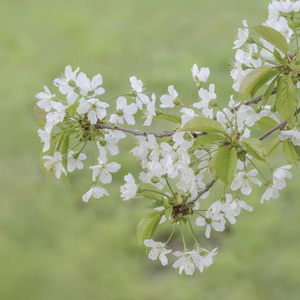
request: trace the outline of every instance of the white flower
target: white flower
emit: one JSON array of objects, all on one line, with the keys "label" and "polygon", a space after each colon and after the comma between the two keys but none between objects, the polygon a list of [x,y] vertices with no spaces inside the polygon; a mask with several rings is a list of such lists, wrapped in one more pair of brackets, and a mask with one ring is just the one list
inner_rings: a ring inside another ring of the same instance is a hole
[{"label": "white flower", "polygon": [[39,129],[38,132],[38,134],[44,144],[42,151],[45,152],[49,150],[50,148],[50,143],[51,135],[47,132],[41,129]]},{"label": "white flower", "polygon": [[40,99],[37,103],[38,106],[43,109],[47,112],[49,112],[50,111],[52,107],[51,104],[51,100],[56,96],[55,94],[53,95],[51,94],[49,89],[45,86],[44,87],[45,92],[41,92],[37,94],[36,95],[35,97],[39,99]]},{"label": "white flower", "polygon": [[100,156],[106,156],[108,150],[111,154],[112,155],[117,155],[119,152],[118,144],[119,140],[125,138],[126,136],[123,132],[119,131],[117,131],[109,130],[108,132],[101,141],[97,141],[97,145],[99,150]]},{"label": "white flower", "polygon": [[69,172],[73,172],[76,168],[78,169],[82,169],[84,166],[82,162],[83,159],[84,161],[87,157],[86,154],[82,153],[78,154],[78,153],[71,150],[68,154],[67,165],[67,171]]},{"label": "white flower", "polygon": [[99,176],[100,181],[105,184],[111,183],[112,179],[112,177],[110,173],[114,173],[118,171],[120,169],[121,165],[115,162],[112,162],[107,164],[107,160],[106,157],[98,157],[98,165],[88,167],[93,170],[93,181],[96,181],[96,177]]},{"label": "white flower", "polygon": [[197,266],[201,273],[204,269],[206,266],[206,268],[210,266],[213,262],[214,257],[217,253],[217,248],[214,249],[210,252],[207,250],[203,248],[197,248],[197,253],[199,253],[200,257],[200,258],[196,266]]},{"label": "white flower", "polygon": [[182,108],[180,111],[183,115],[181,116],[182,122],[182,127],[190,120],[195,116],[199,116],[196,114],[195,113],[193,109],[186,108]]},{"label": "white flower", "polygon": [[98,74],[93,77],[91,81],[85,73],[81,72],[77,77],[76,81],[76,85],[80,88],[82,93],[87,97],[92,98],[104,94],[105,91],[103,87],[99,86],[102,85],[103,81],[101,74]]},{"label": "white flower", "polygon": [[254,169],[247,173],[244,171],[238,173],[235,177],[232,183],[231,188],[234,191],[239,189],[240,187],[241,189],[241,193],[245,195],[249,195],[251,193],[252,189],[250,185],[250,181],[251,182],[260,186],[261,186],[261,181],[256,178],[253,178],[258,175],[258,170]]},{"label": "white flower", "polygon": [[142,104],[146,104],[150,101],[149,100],[148,96],[142,93],[143,91],[144,85],[142,81],[137,79],[135,76],[131,76],[133,77],[130,77],[130,81],[132,89],[131,94],[134,97],[136,97],[136,102],[139,109],[142,109]]},{"label": "white flower", "polygon": [[290,130],[284,130],[280,131],[279,138],[282,141],[287,140],[291,140],[292,143],[296,146],[300,146],[300,132],[294,129]]},{"label": "white flower", "polygon": [[145,245],[152,248],[149,253],[148,257],[152,260],[157,260],[155,259],[159,258],[163,266],[165,266],[168,264],[168,260],[166,256],[166,254],[170,253],[173,250],[167,250],[165,247],[165,243],[157,242],[156,242],[152,239],[146,239],[144,242]]},{"label": "white flower", "polygon": [[146,105],[146,111],[144,113],[144,117],[145,115],[146,119],[143,125],[146,126],[150,126],[152,122],[153,116],[157,115],[156,114],[155,111],[155,107],[156,97],[154,93],[153,93],[151,98],[152,100],[153,101],[149,101]]},{"label": "white flower", "polygon": [[210,72],[209,68],[205,67],[206,68],[202,67],[200,71],[197,65],[198,64],[194,64],[191,70],[192,72],[193,77],[196,82],[199,81],[203,82],[207,82],[207,80],[210,74]]},{"label": "white flower", "polygon": [[280,190],[286,187],[285,177],[290,179],[292,176],[292,174],[288,171],[286,170],[291,169],[292,165],[287,165],[277,168],[273,174],[273,182],[275,187],[279,190]]},{"label": "white flower", "polygon": [[109,107],[109,104],[100,101],[94,98],[88,99],[90,100],[85,100],[83,97],[80,101],[79,107],[77,109],[77,113],[79,114],[83,114],[88,113],[88,118],[91,123],[92,124],[96,124],[98,119],[102,120],[106,115],[106,111],[105,108]]},{"label": "white flower", "polygon": [[111,115],[109,122],[110,122],[114,124],[120,123],[118,124],[124,124],[124,118],[128,125],[133,125],[135,124],[135,120],[133,116],[137,111],[137,105],[134,103],[129,104],[131,105],[127,105],[127,99],[124,97],[118,97],[116,104],[117,104],[117,113]]},{"label": "white flower", "polygon": [[177,100],[178,94],[176,90],[175,90],[173,85],[170,85],[168,88],[168,90],[169,94],[163,95],[160,98],[160,100],[162,104],[159,106],[162,108],[172,108],[176,105],[173,103]]},{"label": "white flower", "polygon": [[125,202],[126,201],[136,196],[137,190],[137,185],[135,184],[135,180],[131,173],[125,175],[124,180],[127,183],[120,187],[121,195],[121,196]]},{"label": "white flower", "polygon": [[260,203],[263,203],[265,199],[266,200],[270,200],[271,198],[275,199],[279,197],[279,192],[277,188],[275,187],[277,186],[271,185],[273,186],[268,187],[264,194],[262,196]]},{"label": "white flower", "polygon": [[[249,30],[246,28],[242,29],[238,29],[238,36],[236,40],[235,39],[234,44],[235,46],[231,48],[233,49],[236,49],[241,47],[241,46],[247,42],[249,35]],[[246,20],[243,20],[242,22],[244,26],[244,27],[248,27]]]},{"label": "white flower", "polygon": [[48,160],[44,163],[44,167],[48,170],[50,171],[55,170],[55,174],[58,180],[60,177],[62,172],[66,175],[68,174],[62,164],[62,162],[63,158],[61,153],[57,151],[54,153],[54,157],[52,156],[44,156],[43,159]]},{"label": "white flower", "polygon": [[109,196],[108,192],[103,188],[99,186],[92,186],[90,190],[82,196],[82,200],[87,203],[91,196],[92,196],[97,199],[104,196],[105,195]]},{"label": "white flower", "polygon": [[208,226],[206,227],[205,236],[208,238],[210,238],[211,228],[212,227],[217,231],[223,231],[225,228],[225,219],[219,216],[220,215],[216,215],[211,211],[207,211],[206,213],[206,217],[199,216],[196,220],[196,225],[201,226]]},{"label": "white flower", "polygon": [[56,78],[54,81],[54,85],[58,86],[59,87],[59,91],[63,94],[67,94],[67,99],[70,104],[73,104],[77,97],[78,97],[78,93],[75,91],[76,87],[77,73],[80,69],[78,67],[75,71],[71,71],[73,70],[69,64],[65,69],[65,71],[60,78]]},{"label": "white flower", "polygon": [[209,87],[209,91],[205,89],[201,88],[198,93],[199,93],[199,97],[201,98],[201,101],[197,103],[194,103],[193,106],[199,109],[203,108],[203,113],[205,117],[209,117],[212,118],[213,116],[213,111],[210,107],[211,100],[213,100],[217,98],[217,97],[214,91],[215,90],[215,86],[214,84],[210,84]]},{"label": "white flower", "polygon": [[173,264],[174,269],[179,267],[179,274],[181,274],[183,270],[187,275],[193,275],[193,274],[195,270],[195,266],[198,266],[200,262],[201,257],[197,251],[193,250],[194,251],[189,251],[185,252],[177,251],[173,253],[176,256],[180,258]]},{"label": "white flower", "polygon": [[58,124],[59,122],[63,122],[65,116],[65,112],[66,106],[65,107],[62,103],[58,102],[51,101],[51,105],[54,109],[56,111],[50,112],[46,115],[46,123],[44,128],[46,132],[50,133],[54,125]]}]

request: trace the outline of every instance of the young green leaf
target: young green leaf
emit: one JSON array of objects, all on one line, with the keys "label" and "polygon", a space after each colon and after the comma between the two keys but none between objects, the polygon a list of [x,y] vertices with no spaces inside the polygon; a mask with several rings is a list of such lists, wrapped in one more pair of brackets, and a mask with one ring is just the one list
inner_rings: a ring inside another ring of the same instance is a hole
[{"label": "young green leaf", "polygon": [[67,107],[65,111],[70,117],[74,117],[78,108],[79,104],[79,96],[72,105],[71,104],[68,108]]},{"label": "young green leaf", "polygon": [[195,140],[193,144],[193,147],[197,147],[203,145],[213,143],[219,141],[224,140],[224,136],[222,136],[218,134],[205,134],[207,135],[202,135],[197,137]]},{"label": "young green leaf", "polygon": [[152,211],[152,212],[142,219],[140,221],[137,226],[137,232],[138,244],[141,245],[144,241],[146,239],[151,239],[153,236],[158,226],[162,216],[162,212],[158,211]]},{"label": "young green leaf", "polygon": [[273,45],[280,50],[285,54],[289,51],[289,47],[287,42],[284,36],[276,30],[270,27],[269,27],[262,25],[250,28],[249,29],[257,34],[262,38]]},{"label": "young green leaf", "polygon": [[233,180],[235,172],[237,165],[237,153],[235,148],[230,149],[226,147],[222,147],[216,154],[215,162],[215,166],[216,174],[225,185],[227,189],[228,188],[229,188]]},{"label": "young green leaf", "polygon": [[242,104],[248,96],[251,93],[253,97],[253,91],[255,91],[274,77],[278,72],[278,70],[274,70],[271,66],[265,65],[263,65],[253,70],[249,73],[246,76],[242,82],[239,91],[240,104]]},{"label": "young green leaf", "polygon": [[267,102],[271,95],[273,90],[274,90],[275,85],[278,79],[278,76],[276,76],[269,86],[266,91],[262,97],[262,101],[263,105],[264,108],[267,103]]},{"label": "young green leaf", "polygon": [[181,124],[181,118],[175,115],[171,115],[165,114],[161,112],[161,113],[153,117],[156,119],[163,119],[174,123]]},{"label": "young green leaf", "polygon": [[262,130],[267,132],[268,131],[274,127],[278,125],[278,124],[275,120],[271,118],[266,116],[267,117],[263,117],[258,121],[257,122],[257,123],[260,129],[262,129]]},{"label": "young green leaf", "polygon": [[223,126],[218,122],[212,119],[203,117],[194,117],[194,118],[187,122],[183,128],[182,127],[181,131],[195,131],[208,132],[219,133],[223,133],[225,132]]},{"label": "young green leaf", "polygon": [[293,119],[298,102],[295,85],[293,83],[292,79],[290,75],[281,75],[278,80],[276,98],[276,108],[279,114],[287,121],[291,124],[293,123]]},{"label": "young green leaf", "polygon": [[285,140],[283,143],[283,148],[282,148],[284,156],[287,162],[290,164],[297,166],[298,162],[299,162],[299,158],[297,153],[294,147],[294,146],[291,141]]},{"label": "young green leaf", "polygon": [[243,139],[241,142],[245,147],[248,154],[259,160],[264,161],[265,161],[266,155],[266,150],[263,144],[260,140],[253,138],[245,138],[247,139]]},{"label": "young green leaf", "polygon": [[277,137],[276,139],[275,139],[270,143],[266,149],[266,157],[270,156],[274,154],[279,150],[281,142],[280,141]]},{"label": "young green leaf", "polygon": [[212,177],[216,180],[217,180],[218,176],[217,176],[215,164],[216,160],[216,155],[218,154],[216,153],[210,158],[209,163],[209,171]]},{"label": "young green leaf", "polygon": [[47,112],[46,112],[42,109],[36,104],[34,106],[34,112],[36,116],[39,120],[46,121],[46,118]]}]

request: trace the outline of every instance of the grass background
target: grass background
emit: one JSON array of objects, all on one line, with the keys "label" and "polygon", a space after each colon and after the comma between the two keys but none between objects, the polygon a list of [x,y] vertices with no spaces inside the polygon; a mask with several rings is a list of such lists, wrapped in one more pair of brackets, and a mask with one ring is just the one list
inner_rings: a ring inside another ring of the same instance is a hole
[{"label": "grass background", "polygon": [[237,224],[222,234],[214,234],[211,242],[203,241],[207,249],[219,244],[218,262],[203,274],[198,273],[192,277],[181,275],[170,266],[164,268],[146,257],[144,248],[136,246],[135,228],[140,216],[140,204],[135,201],[122,202],[117,188],[123,183],[123,176],[134,168],[133,158],[124,153],[130,151],[132,140],[122,144],[123,151],[116,161],[127,162],[114,178],[115,185],[109,189],[111,197],[83,204],[80,197],[89,188],[90,171],[74,173],[70,180],[71,188],[54,178],[47,185],[37,164],[41,147],[36,132],[37,128],[33,108],[35,101],[34,95],[46,84],[54,93],[51,83],[67,65],[78,66],[90,77],[100,72],[103,76],[107,98],[126,92],[130,89],[128,78],[134,75],[146,82],[149,90],[161,95],[165,93],[168,85],[173,84],[183,98],[195,87],[189,70],[195,62],[200,66],[209,66],[211,70],[210,80],[215,83],[218,100],[225,105],[231,95],[228,59],[233,57],[232,43],[242,19],[246,19],[249,25],[258,25],[266,19],[268,0],[252,1],[230,0],[226,1],[164,0],[141,1],[135,0],[119,1],[89,0],[85,1],[1,0],[0,22],[1,58],[0,111],[1,129],[0,162],[1,166],[0,237],[0,299],[10,300],[91,299],[208,299],[299,299],[300,287],[300,237],[299,170],[294,170],[294,177],[279,198],[260,206],[261,191],[256,191],[248,201],[255,209],[253,213],[246,213],[239,217]]}]

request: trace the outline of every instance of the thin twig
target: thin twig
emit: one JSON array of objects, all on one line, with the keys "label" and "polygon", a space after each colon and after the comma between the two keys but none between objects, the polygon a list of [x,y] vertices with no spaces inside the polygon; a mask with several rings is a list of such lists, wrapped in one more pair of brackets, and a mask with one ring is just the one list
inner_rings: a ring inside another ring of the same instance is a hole
[{"label": "thin twig", "polygon": [[[199,191],[197,195],[192,199],[185,204],[186,207],[188,207],[193,204],[206,192],[213,186],[216,181],[217,180],[213,180],[207,184],[203,190]],[[282,121],[282,122],[275,126],[267,132],[258,138],[258,140],[262,140],[278,129],[282,130],[285,126],[287,123],[286,121]],[[295,114],[295,115],[300,113],[300,108],[298,108]]]},{"label": "thin twig", "polygon": [[172,136],[176,131],[172,131],[156,132],[144,132],[121,127],[120,126],[104,125],[106,124],[97,123],[95,126],[96,129],[105,129],[116,130],[130,133],[136,136],[147,136],[151,134],[155,136],[156,137],[160,138],[168,136]]}]

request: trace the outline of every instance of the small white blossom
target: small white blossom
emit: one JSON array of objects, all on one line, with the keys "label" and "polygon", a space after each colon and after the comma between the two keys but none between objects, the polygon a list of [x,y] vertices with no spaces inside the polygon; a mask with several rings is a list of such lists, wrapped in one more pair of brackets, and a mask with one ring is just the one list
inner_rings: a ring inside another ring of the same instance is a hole
[{"label": "small white blossom", "polygon": [[156,97],[154,93],[153,93],[151,98],[152,100],[153,101],[149,101],[146,105],[146,111],[144,113],[144,117],[145,115],[146,119],[143,125],[146,126],[150,126],[152,122],[153,116],[157,115],[156,114],[155,111],[155,107]]},{"label": "small white blossom", "polygon": [[121,165],[115,162],[112,162],[107,164],[107,160],[106,157],[100,157],[102,156],[98,157],[98,165],[88,167],[93,170],[93,181],[96,181],[96,177],[99,176],[99,180],[103,183],[106,184],[111,183],[112,179],[112,175],[109,173],[114,173],[118,171],[120,169]]},{"label": "small white blossom", "polygon": [[[234,44],[235,46],[231,48],[233,49],[236,49],[241,47],[241,46],[247,42],[249,35],[249,30],[246,28],[242,29],[238,29],[237,39],[234,42]],[[243,20],[242,22],[244,26],[244,27],[248,27],[246,20]]]},{"label": "small white blossom", "polygon": [[284,130],[280,131],[279,138],[282,141],[286,140],[290,140],[295,146],[300,146],[300,132],[294,129],[290,130]]},{"label": "small white blossom", "polygon": [[191,70],[192,72],[193,77],[195,81],[206,82],[210,74],[210,72],[209,68],[205,67],[202,67],[199,71],[199,69],[197,65],[198,64],[194,64]]},{"label": "small white blossom", "polygon": [[138,79],[134,76],[132,76],[131,78],[130,76],[130,81],[132,89],[131,94],[134,97],[136,97],[136,103],[139,109],[142,109],[142,105],[145,104],[146,104],[150,101],[148,96],[142,93],[144,88],[144,83],[140,80],[136,80]]},{"label": "small white blossom", "polygon": [[250,183],[256,184],[260,186],[261,186],[261,181],[256,178],[253,178],[258,175],[258,170],[254,169],[247,173],[244,171],[238,173],[235,177],[232,183],[231,188],[234,191],[240,189],[241,189],[241,193],[245,195],[249,195],[251,193],[252,189]]},{"label": "small white blossom", "polygon": [[87,203],[91,196],[92,198],[92,195],[95,199],[99,199],[99,198],[104,196],[105,195],[109,196],[108,192],[103,188],[99,186],[92,186],[91,189],[82,196],[82,200]]},{"label": "small white blossom", "polygon": [[67,171],[69,172],[73,172],[76,168],[78,169],[82,169],[84,166],[82,160],[84,160],[87,158],[86,154],[82,153],[78,154],[78,153],[71,150],[68,154],[67,165]]},{"label": "small white blossom", "polygon": [[178,96],[178,94],[176,90],[175,90],[173,85],[170,85],[168,88],[168,90],[169,94],[163,95],[160,98],[160,100],[162,104],[159,106],[162,108],[173,108],[175,105],[174,101],[176,101]]},{"label": "small white blossom", "polygon": [[40,137],[42,142],[44,142],[44,145],[42,151],[45,152],[49,150],[50,148],[50,143],[51,135],[47,132],[41,129],[39,129],[38,132],[39,137]]},{"label": "small white blossom", "polygon": [[134,103],[129,104],[131,105],[127,105],[127,99],[124,97],[118,97],[116,104],[117,104],[117,112],[116,114],[112,114],[109,121],[110,122],[114,124],[123,124],[125,119],[128,125],[133,125],[135,124],[135,120],[133,116],[137,111],[137,105]]},{"label": "small white blossom", "polygon": [[45,92],[41,92],[37,94],[36,95],[35,97],[40,100],[37,103],[38,106],[43,109],[47,112],[48,112],[52,109],[51,102],[56,95],[55,94],[53,95],[51,94],[49,89],[45,86],[44,87]]},{"label": "small white blossom", "polygon": [[146,239],[144,242],[145,245],[152,248],[149,253],[148,257],[152,260],[157,260],[155,259],[159,258],[163,266],[165,266],[168,264],[168,260],[166,256],[168,253],[172,252],[172,250],[167,250],[165,247],[165,243],[157,242],[156,242],[152,239]]},{"label": "small white blossom", "polygon": [[212,211],[207,211],[206,213],[206,217],[199,216],[196,220],[196,225],[201,226],[208,226],[206,227],[205,236],[208,238],[210,238],[211,228],[212,227],[217,231],[223,231],[225,228],[225,219],[219,215],[215,215]]},{"label": "small white blossom", "polygon": [[198,252],[194,250],[193,251],[189,251],[185,252],[177,251],[173,253],[176,256],[180,258],[173,264],[174,269],[175,268],[179,268],[179,274],[181,274],[183,270],[186,274],[187,275],[193,275],[194,271],[195,271],[195,267],[199,265],[201,258]]},{"label": "small white blossom", "polygon": [[54,126],[60,122],[63,122],[65,116],[65,112],[66,106],[65,107],[62,103],[58,102],[51,101],[51,105],[55,111],[49,112],[46,116],[46,123],[44,128],[46,132],[50,133],[53,127]]},{"label": "small white blossom", "polygon": [[120,187],[121,195],[121,196],[125,202],[126,201],[136,196],[138,186],[136,185],[134,177],[130,173],[126,175],[125,174],[124,179],[126,183],[122,186]]},{"label": "small white blossom", "polygon": [[44,163],[44,167],[51,172],[53,169],[58,180],[61,176],[62,171],[66,176],[68,174],[62,164],[62,162],[63,158],[61,153],[57,151],[54,153],[54,157],[52,156],[44,156],[43,159],[48,160]]}]

